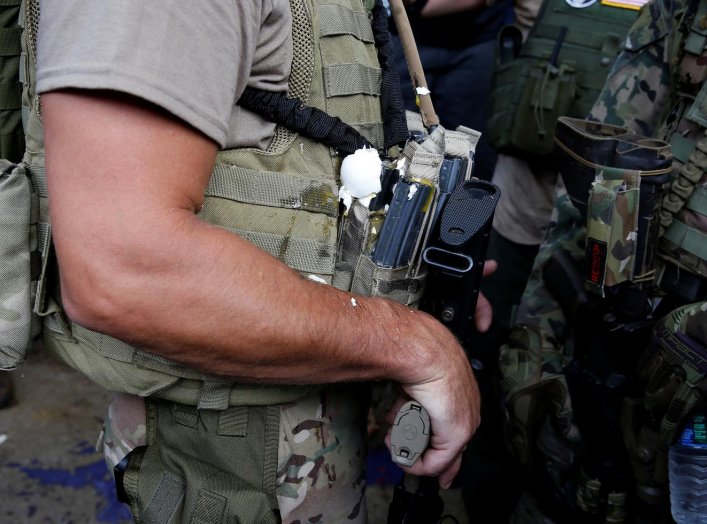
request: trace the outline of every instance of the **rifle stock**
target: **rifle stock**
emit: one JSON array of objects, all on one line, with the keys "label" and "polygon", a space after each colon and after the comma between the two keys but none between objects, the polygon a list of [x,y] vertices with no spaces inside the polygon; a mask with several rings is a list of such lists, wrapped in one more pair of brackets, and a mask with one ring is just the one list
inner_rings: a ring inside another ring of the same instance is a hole
[{"label": "rifle stock", "polygon": [[[423,251],[423,260],[426,264],[428,275],[425,291],[420,302],[420,309],[432,315],[446,325],[464,348],[468,356],[472,359],[469,337],[472,331],[474,314],[477,303],[494,212],[500,196],[500,189],[492,183],[473,178],[462,182],[452,191],[440,212],[435,218],[432,235]],[[440,520],[443,510],[443,505],[436,478],[420,477],[405,474],[394,492],[386,524],[434,524]],[[422,406],[416,405],[416,409],[425,410]]]}]

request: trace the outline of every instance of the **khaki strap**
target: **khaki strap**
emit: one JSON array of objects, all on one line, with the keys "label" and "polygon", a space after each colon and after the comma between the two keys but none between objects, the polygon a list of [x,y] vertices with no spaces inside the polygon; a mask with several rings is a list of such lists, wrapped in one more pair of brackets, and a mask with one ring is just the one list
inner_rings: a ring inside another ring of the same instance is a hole
[{"label": "khaki strap", "polygon": [[[336,245],[300,238],[287,238],[283,235],[247,231],[234,228],[224,228],[246,239],[261,249],[278,258],[291,267],[296,267],[300,272],[322,275],[331,275],[336,255]],[[318,254],[318,256],[312,256],[312,252]]]},{"label": "khaki strap", "polygon": [[188,524],[219,524],[223,522],[227,503],[227,499],[223,496],[204,489],[198,491],[197,501],[194,510]]},{"label": "khaki strap", "polygon": [[349,34],[366,43],[374,43],[374,37],[368,13],[363,11],[354,11],[346,7],[334,4],[322,5],[317,7],[320,22],[321,34],[323,37]]},{"label": "khaki strap", "polygon": [[325,91],[327,97],[346,96],[359,94],[380,95],[382,74],[380,68],[375,68],[360,64],[351,64],[324,66]]},{"label": "khaki strap", "polygon": [[198,405],[198,409],[220,410],[224,410],[228,408],[229,404],[230,391],[232,386],[232,382],[210,381],[204,381],[201,390]]},{"label": "khaki strap", "polygon": [[707,216],[707,187],[703,186],[697,186],[692,193],[688,199],[685,205],[686,208]]},{"label": "khaki strap", "polygon": [[275,483],[277,478],[278,458],[278,454],[280,438],[280,410],[279,406],[264,406],[265,413],[264,460],[263,491],[270,492]]},{"label": "khaki strap", "polygon": [[664,233],[663,237],[671,242],[696,256],[702,260],[707,260],[707,235],[703,232],[697,229],[691,227],[676,219],[672,222],[670,226]]},{"label": "khaki strap", "polygon": [[215,197],[224,198],[239,202],[272,207],[295,209],[303,209],[307,211],[326,214],[335,218],[338,214],[338,190],[332,186],[303,177],[295,175],[272,172],[261,172],[225,164],[215,164],[205,195]]},{"label": "khaki strap", "polygon": [[182,478],[168,471],[164,471],[160,479],[159,484],[145,510],[144,517],[145,522],[150,523],[170,523],[185,496],[186,488],[184,481]]}]

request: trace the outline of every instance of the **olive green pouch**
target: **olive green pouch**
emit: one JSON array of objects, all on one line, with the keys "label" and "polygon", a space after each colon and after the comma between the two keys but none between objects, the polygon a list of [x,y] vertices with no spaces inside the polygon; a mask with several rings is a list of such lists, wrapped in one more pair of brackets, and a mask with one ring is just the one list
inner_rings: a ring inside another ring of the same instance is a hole
[{"label": "olive green pouch", "polygon": [[569,65],[563,65],[558,68],[554,68],[547,63],[539,62],[530,69],[514,119],[515,124],[510,131],[510,142],[514,148],[540,155],[548,154],[552,151],[556,122],[559,117],[568,113],[576,94],[576,76],[574,68]]},{"label": "olive green pouch", "polygon": [[[276,495],[274,491],[278,450],[279,406],[234,407],[221,411],[199,409],[169,402],[147,400],[147,446],[136,448],[116,468],[116,480],[119,498],[127,498],[135,522],[139,524],[192,523],[224,524],[228,522],[274,524],[280,521]],[[190,456],[184,449],[199,449],[199,457]]]}]

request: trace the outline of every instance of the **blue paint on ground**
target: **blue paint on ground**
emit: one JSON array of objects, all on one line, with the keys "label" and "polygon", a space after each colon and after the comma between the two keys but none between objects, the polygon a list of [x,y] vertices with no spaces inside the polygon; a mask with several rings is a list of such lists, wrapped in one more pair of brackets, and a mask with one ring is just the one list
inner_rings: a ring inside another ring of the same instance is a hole
[{"label": "blue paint on ground", "polygon": [[[60,486],[75,489],[81,489],[89,487],[93,487],[99,495],[100,499],[96,509],[96,522],[108,524],[120,524],[131,520],[131,515],[128,507],[116,499],[114,481],[102,457],[97,461],[71,470],[56,468],[47,468],[35,467],[37,460],[31,460],[29,468],[16,463],[8,464],[8,467],[19,469],[28,477],[45,486]],[[87,455],[84,443],[79,443],[79,448],[72,454]],[[32,505],[29,509],[31,516],[37,508]],[[96,453],[93,447],[91,453]]]},{"label": "blue paint on ground", "polygon": [[403,471],[394,463],[390,457],[390,453],[386,446],[369,448],[367,460],[366,480],[368,485],[393,486],[397,485],[400,481],[403,475]]}]

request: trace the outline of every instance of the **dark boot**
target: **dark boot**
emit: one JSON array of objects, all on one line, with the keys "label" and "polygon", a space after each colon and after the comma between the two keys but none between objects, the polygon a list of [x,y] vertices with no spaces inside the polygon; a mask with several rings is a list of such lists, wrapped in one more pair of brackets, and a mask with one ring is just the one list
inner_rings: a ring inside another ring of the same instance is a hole
[{"label": "dark boot", "polygon": [[14,396],[14,389],[12,380],[12,376],[8,373],[4,372],[0,372],[0,409],[6,407],[12,403]]}]

